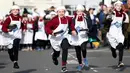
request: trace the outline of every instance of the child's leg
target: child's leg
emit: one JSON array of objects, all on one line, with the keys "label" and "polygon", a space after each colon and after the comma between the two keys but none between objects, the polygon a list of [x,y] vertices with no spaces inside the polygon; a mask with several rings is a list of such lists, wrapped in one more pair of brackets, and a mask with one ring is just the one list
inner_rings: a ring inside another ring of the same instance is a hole
[{"label": "child's leg", "polygon": [[89,66],[87,56],[86,58],[87,54],[87,49],[86,48],[87,42],[83,42],[85,43],[81,44],[81,48],[83,57],[83,61],[86,67],[87,66],[88,67]]},{"label": "child's leg", "polygon": [[81,47],[79,46],[75,46],[76,55],[78,60],[79,64],[82,64],[82,60],[81,51]]},{"label": "child's leg", "polygon": [[[121,44],[120,42],[116,48],[118,49],[119,53],[119,58],[118,67],[121,67],[122,65],[123,56],[124,50],[122,42]],[[124,65],[124,64],[123,63],[123,65]]]}]

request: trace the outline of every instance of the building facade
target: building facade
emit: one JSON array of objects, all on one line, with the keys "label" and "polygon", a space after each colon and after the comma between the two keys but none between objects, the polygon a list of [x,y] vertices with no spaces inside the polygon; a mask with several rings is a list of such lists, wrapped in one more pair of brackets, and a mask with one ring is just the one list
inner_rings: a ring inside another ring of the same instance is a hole
[{"label": "building facade", "polygon": [[55,6],[56,7],[61,5],[61,0],[0,0],[0,6],[1,4],[0,9],[0,15],[4,15],[8,13],[9,13],[10,9],[10,8],[13,4],[17,4],[18,5],[22,8],[26,7],[27,8],[29,9],[38,8],[38,10],[44,10],[52,6]]},{"label": "building facade", "polygon": [[1,15],[5,14],[4,15],[8,13],[9,13],[10,8],[13,4],[13,3],[18,5],[22,8],[26,7],[26,8],[30,9],[37,8],[40,10],[44,10],[51,7],[51,6],[55,6],[56,7],[62,5],[70,6],[70,10],[74,10],[76,5],[81,4],[86,6],[87,7],[91,7],[92,6],[96,8],[97,6],[98,8],[99,3],[102,1],[104,1],[104,3],[109,5],[110,3],[111,5],[111,1],[117,1],[115,0],[0,0],[0,6],[1,4],[0,9],[0,15],[3,14]]}]

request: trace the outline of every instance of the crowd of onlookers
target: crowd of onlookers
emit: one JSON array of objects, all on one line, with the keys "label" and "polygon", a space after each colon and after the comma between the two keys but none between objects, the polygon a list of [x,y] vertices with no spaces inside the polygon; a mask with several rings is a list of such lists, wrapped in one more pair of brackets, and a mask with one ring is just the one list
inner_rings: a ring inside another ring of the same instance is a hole
[{"label": "crowd of onlookers", "polygon": [[[37,33],[40,32],[41,27],[45,28],[44,27],[51,19],[57,15],[57,13],[55,11],[55,7],[52,6],[52,7],[47,10],[43,11],[38,11],[38,10],[36,7],[32,12],[28,12],[28,11],[25,7],[22,15],[22,25],[23,25],[31,24],[34,26],[30,26],[28,25],[28,29],[27,27],[22,27],[23,31],[23,37],[21,41],[20,49],[23,51],[29,51],[36,50],[40,51],[51,48],[51,46],[49,40],[45,37],[48,37],[47,33],[46,36],[42,38],[44,39],[38,39],[40,38],[36,36],[41,36]],[[88,43],[87,47],[97,49],[97,48],[109,46],[109,43],[106,37],[106,35],[109,30],[110,25],[112,20],[108,18],[111,18],[113,14],[113,10],[114,10],[112,3],[111,5],[108,5],[100,4],[99,9],[96,9],[92,7],[89,7],[89,9],[84,11],[84,15],[89,18],[88,16],[90,16],[90,21],[91,19],[91,15],[94,15],[95,17],[95,22],[89,24],[97,24],[93,27],[92,27],[91,31],[88,33],[89,37]],[[123,24],[123,33],[125,36],[124,48],[129,49],[130,47],[130,23],[128,24]],[[8,15],[7,15],[4,17],[0,16],[0,49],[1,51],[6,49],[7,47],[5,46],[7,46],[4,42],[7,40],[3,38],[5,37],[1,35],[3,34],[3,33],[1,29],[4,21]],[[127,1],[129,2],[125,3],[124,4],[122,10],[128,14],[129,18],[130,18],[130,0]],[[71,16],[72,18],[75,14],[75,12],[74,11],[74,15],[69,15],[68,11],[66,14],[66,16]],[[44,26],[40,26],[41,22]],[[87,21],[88,23],[90,22],[88,21]],[[29,27],[31,28],[30,30]],[[44,30],[43,31],[46,33]]]}]

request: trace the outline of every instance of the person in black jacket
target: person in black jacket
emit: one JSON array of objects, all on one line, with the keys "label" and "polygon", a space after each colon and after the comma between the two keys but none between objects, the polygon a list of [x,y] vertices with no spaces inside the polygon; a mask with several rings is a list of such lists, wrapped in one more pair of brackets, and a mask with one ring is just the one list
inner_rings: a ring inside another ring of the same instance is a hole
[{"label": "person in black jacket", "polygon": [[[89,35],[89,41],[91,45],[91,47],[92,49],[94,44],[91,43],[95,42],[99,44],[98,42],[99,40],[97,36],[98,36],[98,25],[97,25],[99,20],[98,19],[93,13],[95,9],[93,8],[89,8],[89,14],[87,16],[87,22],[89,30],[88,37]],[[95,48],[98,48],[98,46],[95,46]]]}]

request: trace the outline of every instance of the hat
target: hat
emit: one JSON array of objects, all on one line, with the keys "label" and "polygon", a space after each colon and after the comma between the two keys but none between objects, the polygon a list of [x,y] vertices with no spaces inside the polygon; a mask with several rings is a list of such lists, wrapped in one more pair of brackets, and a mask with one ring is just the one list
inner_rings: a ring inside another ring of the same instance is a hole
[{"label": "hat", "polygon": [[116,4],[124,4],[122,2],[118,0],[118,1],[114,3],[114,7]]},{"label": "hat", "polygon": [[23,14],[30,14],[26,8],[24,8]]},{"label": "hat", "polygon": [[16,5],[13,5],[11,9],[11,10],[16,9],[20,10],[20,7]]},{"label": "hat", "polygon": [[61,10],[65,10],[66,12],[66,8],[64,6],[61,6],[57,7],[55,11],[57,12],[57,11]]},{"label": "hat", "polygon": [[2,16],[0,16],[0,19],[4,19],[4,17]]},{"label": "hat", "polygon": [[91,10],[95,10],[95,8],[91,8],[93,7],[89,8],[89,12]]},{"label": "hat", "polygon": [[80,10],[84,11],[84,9],[83,5],[77,5],[76,10]]}]

